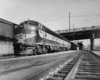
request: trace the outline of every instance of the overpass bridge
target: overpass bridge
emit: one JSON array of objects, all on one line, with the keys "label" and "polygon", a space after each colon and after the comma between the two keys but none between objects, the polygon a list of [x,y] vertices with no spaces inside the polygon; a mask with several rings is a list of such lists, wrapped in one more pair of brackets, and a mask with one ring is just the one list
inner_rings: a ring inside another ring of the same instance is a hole
[{"label": "overpass bridge", "polygon": [[96,38],[100,38],[100,26],[93,26],[89,27],[78,28],[67,30],[69,29],[64,30],[60,30],[56,31],[55,32],[66,38],[70,40],[79,40],[86,39],[90,39],[91,45],[91,50],[93,50],[93,45],[95,37]]}]

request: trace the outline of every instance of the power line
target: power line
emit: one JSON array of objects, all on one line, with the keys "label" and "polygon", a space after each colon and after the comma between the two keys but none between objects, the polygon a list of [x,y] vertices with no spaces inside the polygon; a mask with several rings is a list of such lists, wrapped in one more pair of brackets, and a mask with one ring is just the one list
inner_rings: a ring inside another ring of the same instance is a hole
[{"label": "power line", "polygon": [[[78,20],[72,20],[71,22],[75,21],[73,22],[75,22],[88,20],[89,21],[96,20],[100,20],[100,18],[94,18],[96,19],[92,18],[94,19],[90,19]],[[58,22],[54,22],[52,23],[44,23],[46,24],[53,25],[51,24],[55,25],[53,24],[58,24]],[[64,22],[60,22],[60,24],[63,23],[61,24],[67,23],[67,25],[69,21],[62,21]]]},{"label": "power line", "polygon": [[[100,16],[100,14],[91,14],[87,15],[81,15],[69,16],[72,18],[78,18],[87,17]],[[67,16],[64,17],[55,19],[45,21],[43,21],[47,23],[52,22],[59,21],[70,18]]]}]

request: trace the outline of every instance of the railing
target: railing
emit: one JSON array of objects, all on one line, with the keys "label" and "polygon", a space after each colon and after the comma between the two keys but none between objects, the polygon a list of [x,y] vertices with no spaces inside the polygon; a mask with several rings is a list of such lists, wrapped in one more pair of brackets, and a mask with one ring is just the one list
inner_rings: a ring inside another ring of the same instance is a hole
[{"label": "railing", "polygon": [[60,33],[66,33],[73,32],[82,31],[91,30],[100,29],[100,26],[91,26],[93,27],[89,27],[77,28],[68,30],[68,29],[66,30],[62,30],[54,31],[59,34]]}]

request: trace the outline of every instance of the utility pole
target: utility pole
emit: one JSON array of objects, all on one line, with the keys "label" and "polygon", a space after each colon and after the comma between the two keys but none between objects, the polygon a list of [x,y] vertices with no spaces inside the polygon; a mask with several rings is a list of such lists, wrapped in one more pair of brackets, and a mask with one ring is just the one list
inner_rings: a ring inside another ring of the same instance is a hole
[{"label": "utility pole", "polygon": [[[75,32],[74,32],[73,33],[73,40],[75,40]],[[73,23],[73,31],[74,31],[74,25]],[[74,48],[75,50],[75,45]]]},{"label": "utility pole", "polygon": [[69,32],[70,30],[70,12],[69,14]]}]

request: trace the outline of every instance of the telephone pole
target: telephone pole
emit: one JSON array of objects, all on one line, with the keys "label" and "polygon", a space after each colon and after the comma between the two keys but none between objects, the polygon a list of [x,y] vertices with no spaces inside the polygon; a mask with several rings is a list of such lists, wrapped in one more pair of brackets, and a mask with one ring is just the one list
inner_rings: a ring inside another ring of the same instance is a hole
[{"label": "telephone pole", "polygon": [[69,32],[70,30],[70,12],[69,14]]}]

